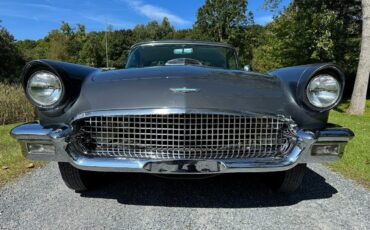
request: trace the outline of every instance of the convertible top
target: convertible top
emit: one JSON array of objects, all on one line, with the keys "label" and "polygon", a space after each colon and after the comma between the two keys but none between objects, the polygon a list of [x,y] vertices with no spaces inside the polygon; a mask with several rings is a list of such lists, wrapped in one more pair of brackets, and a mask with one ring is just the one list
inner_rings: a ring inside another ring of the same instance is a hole
[{"label": "convertible top", "polygon": [[180,40],[167,40],[149,41],[145,41],[134,44],[131,48],[131,49],[135,48],[139,46],[152,45],[157,45],[176,44],[185,44],[200,45],[219,46],[229,48],[235,49],[234,48],[233,46],[226,43],[209,41],[193,40],[182,39]]}]

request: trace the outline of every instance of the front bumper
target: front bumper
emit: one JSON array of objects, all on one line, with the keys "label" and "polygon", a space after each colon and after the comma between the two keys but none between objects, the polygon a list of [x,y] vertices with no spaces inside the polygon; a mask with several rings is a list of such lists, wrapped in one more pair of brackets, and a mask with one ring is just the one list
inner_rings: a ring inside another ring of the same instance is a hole
[{"label": "front bumper", "polygon": [[[22,147],[22,151],[25,157],[32,160],[43,160],[64,162],[68,162],[80,169],[93,171],[122,172],[167,173],[179,174],[186,173],[202,174],[217,173],[250,172],[267,172],[288,170],[298,164],[305,163],[313,163],[333,161],[339,159],[342,155],[346,144],[354,135],[352,131],[346,128],[332,125],[322,130],[314,132],[301,130],[297,132],[298,139],[297,143],[290,153],[285,158],[279,159],[214,160],[133,160],[129,159],[95,158],[87,157],[67,150],[69,136],[71,132],[69,127],[46,128],[35,122],[21,125],[15,128],[11,131],[11,135],[19,141]],[[313,149],[320,149],[329,149],[316,154]],[[34,151],[32,146],[41,146],[38,151]]]}]

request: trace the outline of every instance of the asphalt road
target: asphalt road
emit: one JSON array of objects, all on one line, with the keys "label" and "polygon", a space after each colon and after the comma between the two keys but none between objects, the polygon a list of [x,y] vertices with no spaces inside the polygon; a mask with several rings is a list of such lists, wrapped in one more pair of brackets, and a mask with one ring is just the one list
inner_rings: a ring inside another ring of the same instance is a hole
[{"label": "asphalt road", "polygon": [[0,189],[0,229],[146,229],[301,229],[370,229],[370,194],[368,190],[320,165],[311,165],[303,182],[303,186],[297,193],[290,195],[275,195],[262,183],[260,175],[228,175],[200,180],[169,180],[146,175],[135,174],[123,175],[110,174],[104,177],[102,186],[95,191],[80,194],[70,190],[63,184],[55,163],[51,163],[43,169],[38,169],[20,179]]}]

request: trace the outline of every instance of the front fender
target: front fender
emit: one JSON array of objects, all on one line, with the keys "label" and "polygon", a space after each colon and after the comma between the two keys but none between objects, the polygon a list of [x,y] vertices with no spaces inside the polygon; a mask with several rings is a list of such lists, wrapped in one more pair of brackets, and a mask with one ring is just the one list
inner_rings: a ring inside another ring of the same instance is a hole
[{"label": "front fender", "polygon": [[[311,78],[321,73],[328,73],[333,76],[337,78],[341,84],[341,94],[339,98],[335,104],[331,108],[335,107],[341,100],[343,93],[345,85],[345,76],[342,70],[337,65],[330,63],[319,63],[317,64],[312,64],[282,68],[273,70],[268,72],[268,74],[278,77],[292,95],[292,97],[298,105],[307,109],[311,110],[318,111],[318,109],[311,106],[311,105],[308,101],[306,94],[306,88]],[[318,112],[326,112],[327,109],[324,110]]]},{"label": "front fender", "polygon": [[22,79],[22,85],[27,97],[26,91],[27,83],[30,76],[35,72],[41,70],[45,70],[51,72],[56,75],[61,79],[66,90],[63,100],[54,108],[38,108],[38,111],[48,116],[54,117],[64,113],[65,109],[69,107],[78,97],[80,93],[81,87],[84,80],[93,73],[101,70],[87,66],[80,65],[57,61],[44,59],[45,60],[34,60],[27,63],[23,69],[21,77]]}]

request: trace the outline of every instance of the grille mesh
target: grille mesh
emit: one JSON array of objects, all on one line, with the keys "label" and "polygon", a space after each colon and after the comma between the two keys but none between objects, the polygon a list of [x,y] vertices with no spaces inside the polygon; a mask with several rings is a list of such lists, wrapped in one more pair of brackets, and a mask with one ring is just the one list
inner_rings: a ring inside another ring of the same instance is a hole
[{"label": "grille mesh", "polygon": [[72,142],[79,153],[89,156],[100,157],[110,157],[136,159],[238,159],[263,158],[280,158],[285,156],[290,150],[294,142],[294,137],[288,130],[289,123],[286,119],[279,117],[252,117],[241,115],[207,114],[170,114],[166,115],[136,115],[114,116],[100,116],[84,118],[73,123],[75,132],[72,138]]}]

